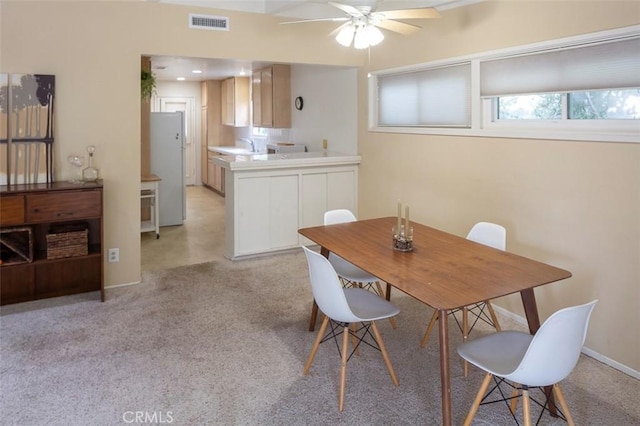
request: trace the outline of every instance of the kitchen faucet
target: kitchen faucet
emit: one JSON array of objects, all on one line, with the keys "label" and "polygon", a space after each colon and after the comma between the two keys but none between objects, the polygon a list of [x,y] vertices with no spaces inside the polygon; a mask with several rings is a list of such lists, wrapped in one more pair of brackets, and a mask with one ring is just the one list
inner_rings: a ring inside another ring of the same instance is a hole
[{"label": "kitchen faucet", "polygon": [[257,152],[256,149],[255,144],[253,140],[249,138],[240,138],[240,140],[250,144],[251,148],[251,152]]}]

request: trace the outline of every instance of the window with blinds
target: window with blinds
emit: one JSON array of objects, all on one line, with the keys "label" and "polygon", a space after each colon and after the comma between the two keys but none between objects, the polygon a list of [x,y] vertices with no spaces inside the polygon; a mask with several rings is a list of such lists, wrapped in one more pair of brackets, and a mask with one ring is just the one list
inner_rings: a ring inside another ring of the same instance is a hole
[{"label": "window with blinds", "polygon": [[492,121],[503,120],[640,120],[640,37],[626,37],[580,45],[571,46],[480,62],[481,97],[491,99]]},{"label": "window with blinds", "polygon": [[640,142],[640,25],[560,39],[394,69],[371,72],[369,82],[369,130],[387,132],[549,139]]},{"label": "window with blinds", "polygon": [[378,79],[378,114],[380,126],[422,126],[469,127],[471,123],[471,78],[470,63],[381,75]]}]

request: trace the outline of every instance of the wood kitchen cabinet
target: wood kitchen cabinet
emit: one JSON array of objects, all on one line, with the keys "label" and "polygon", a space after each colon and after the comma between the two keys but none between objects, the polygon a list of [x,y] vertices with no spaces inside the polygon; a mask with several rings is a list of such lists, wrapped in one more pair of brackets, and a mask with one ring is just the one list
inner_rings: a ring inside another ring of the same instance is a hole
[{"label": "wood kitchen cabinet", "polygon": [[[200,155],[201,163],[201,183],[206,186],[208,182],[208,171],[207,167],[208,163],[208,147],[207,143],[208,137],[208,122],[207,118],[208,112],[208,107],[203,105],[201,109],[201,151]],[[204,102],[204,96],[203,99]]]},{"label": "wood kitchen cabinet", "polygon": [[220,155],[225,155],[217,152],[209,151],[207,155],[208,162],[207,163],[207,174],[208,178],[207,185],[214,190],[224,196],[225,189],[224,184],[224,169],[220,166],[214,163],[214,157]]},{"label": "wood kitchen cabinet", "polygon": [[222,81],[218,80],[206,80],[201,83],[201,97],[202,101],[201,116],[201,181],[203,185],[210,187],[210,179],[208,175],[209,163],[208,146],[218,146],[233,145],[234,139],[233,127],[222,125],[221,115]]},{"label": "wood kitchen cabinet", "polygon": [[103,188],[101,183],[80,185],[63,182],[46,184],[28,184],[0,186],[0,245],[2,252],[2,263],[0,267],[0,301],[2,305],[32,300],[99,290],[104,302],[103,254]]},{"label": "wood kitchen cabinet", "polygon": [[232,77],[222,81],[221,86],[221,120],[224,125],[236,127],[246,127],[250,125],[250,77]]},{"label": "wood kitchen cabinet", "polygon": [[291,128],[291,95],[290,72],[290,65],[282,64],[274,64],[274,65],[254,71],[252,75],[252,99],[253,115],[252,122],[255,127],[281,128]]}]

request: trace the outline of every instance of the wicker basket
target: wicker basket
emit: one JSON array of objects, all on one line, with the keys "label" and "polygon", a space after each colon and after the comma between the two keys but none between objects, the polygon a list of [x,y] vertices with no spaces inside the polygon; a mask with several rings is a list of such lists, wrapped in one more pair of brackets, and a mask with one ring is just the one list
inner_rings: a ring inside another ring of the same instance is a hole
[{"label": "wicker basket", "polygon": [[74,225],[70,226],[52,228],[46,237],[47,249],[47,259],[55,259],[79,256],[84,256],[88,254],[88,230],[86,225]]}]

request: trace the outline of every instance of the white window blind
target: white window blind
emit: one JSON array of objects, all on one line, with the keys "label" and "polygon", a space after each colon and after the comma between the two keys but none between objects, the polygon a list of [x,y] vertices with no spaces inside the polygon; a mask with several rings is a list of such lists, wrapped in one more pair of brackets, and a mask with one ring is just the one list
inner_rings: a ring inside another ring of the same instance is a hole
[{"label": "white window blind", "polygon": [[602,42],[595,44],[567,47],[550,51],[539,52],[493,60],[485,60],[480,63],[481,94],[484,97],[541,93],[583,91],[614,88],[618,89],[640,87],[640,38],[634,38]]},{"label": "white window blind", "polygon": [[378,75],[378,126],[396,126],[400,127],[415,126],[469,127],[471,123],[471,67],[469,62],[450,66],[399,73]]}]

